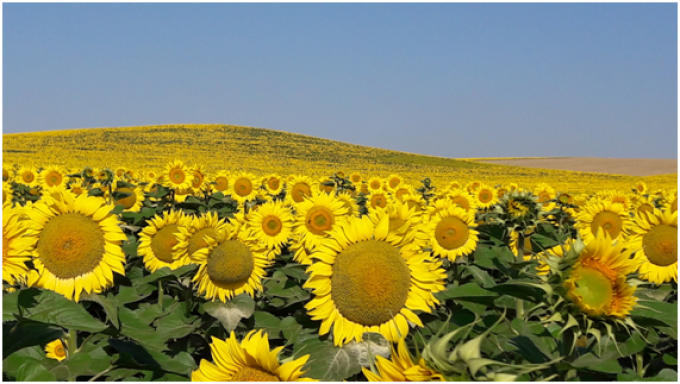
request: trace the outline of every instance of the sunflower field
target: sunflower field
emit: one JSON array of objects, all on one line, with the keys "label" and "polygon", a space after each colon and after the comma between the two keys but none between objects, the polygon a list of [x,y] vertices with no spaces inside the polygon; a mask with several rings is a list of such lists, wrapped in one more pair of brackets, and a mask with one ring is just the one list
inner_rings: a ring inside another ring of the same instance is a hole
[{"label": "sunflower field", "polygon": [[528,178],[490,182],[488,178],[405,177],[397,172],[381,177],[362,172],[334,172],[325,175],[216,169],[172,159],[159,168],[124,167],[3,164],[3,381],[660,381],[677,381],[677,192],[672,183],[638,179],[621,188],[597,189],[597,183],[587,184],[592,193],[577,192]]}]

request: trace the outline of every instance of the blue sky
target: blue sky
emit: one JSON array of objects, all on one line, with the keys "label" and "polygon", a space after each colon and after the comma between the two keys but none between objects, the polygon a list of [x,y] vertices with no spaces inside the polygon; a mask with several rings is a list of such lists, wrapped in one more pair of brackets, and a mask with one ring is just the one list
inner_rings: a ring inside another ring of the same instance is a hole
[{"label": "blue sky", "polygon": [[213,123],[262,127],[383,148],[448,157],[583,156],[604,157],[677,158],[677,4],[32,4],[4,3],[3,8],[3,131],[7,133],[80,128],[168,124]]}]

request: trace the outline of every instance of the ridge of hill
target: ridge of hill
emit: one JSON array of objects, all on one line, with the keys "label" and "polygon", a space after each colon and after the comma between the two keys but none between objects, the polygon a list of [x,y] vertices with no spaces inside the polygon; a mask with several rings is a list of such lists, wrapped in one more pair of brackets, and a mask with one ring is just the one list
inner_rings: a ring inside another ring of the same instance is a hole
[{"label": "ridge of hill", "polygon": [[[346,143],[299,134],[260,128],[229,125],[178,125],[80,129],[3,135],[3,163],[38,166],[55,165],[76,169],[87,165],[100,168],[121,166],[138,170],[151,169],[161,170],[173,159],[180,159],[190,164],[203,164],[209,173],[224,169],[231,171],[243,170],[262,175],[270,173],[287,174],[301,174],[317,177],[328,176],[337,171],[351,172],[360,171],[364,177],[377,176],[385,177],[393,173],[400,174],[417,188],[424,177],[430,177],[437,186],[453,180],[465,181],[476,180],[492,184],[515,182],[528,185],[545,182],[563,191],[575,192],[591,190],[597,184],[602,186],[597,188],[627,188],[639,178],[615,175],[536,169],[476,162],[407,153]],[[677,175],[643,178],[659,188],[672,188],[677,181]]]}]

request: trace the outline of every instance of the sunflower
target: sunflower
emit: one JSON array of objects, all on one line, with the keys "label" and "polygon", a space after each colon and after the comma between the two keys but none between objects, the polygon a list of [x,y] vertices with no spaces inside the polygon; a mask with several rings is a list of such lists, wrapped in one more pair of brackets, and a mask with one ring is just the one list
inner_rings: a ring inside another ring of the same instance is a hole
[{"label": "sunflower", "polygon": [[155,171],[156,170],[147,170],[143,172],[143,180],[148,183],[152,184],[156,182],[158,175]]},{"label": "sunflower", "polygon": [[14,170],[10,165],[3,163],[3,182],[5,182],[9,183],[13,181],[14,177]]},{"label": "sunflower", "polygon": [[12,206],[13,204],[12,202],[14,195],[13,191],[10,184],[6,182],[3,182],[2,190],[3,196],[3,207],[8,206]]},{"label": "sunflower", "polygon": [[268,381],[315,381],[308,378],[300,378],[304,373],[302,369],[310,355],[305,355],[297,359],[283,364],[279,362],[278,355],[283,348],[282,346],[270,351],[268,339],[268,334],[253,330],[246,335],[240,344],[232,331],[229,339],[223,341],[214,337],[210,346],[214,363],[209,362],[205,359],[201,360],[199,368],[191,374],[191,381],[208,381],[213,382],[236,381],[240,382],[253,381],[263,382]]},{"label": "sunflower", "polygon": [[482,208],[488,208],[492,206],[498,202],[498,196],[497,192],[494,188],[484,184],[481,184],[474,192],[474,197],[477,207]]},{"label": "sunflower", "polygon": [[313,320],[322,320],[319,335],[328,334],[332,326],[334,345],[341,346],[352,340],[361,341],[363,332],[381,333],[387,340],[396,341],[409,333],[409,322],[422,327],[423,323],[413,311],[420,310],[430,313],[433,306],[439,303],[433,294],[444,289],[446,273],[439,262],[434,260],[426,253],[417,251],[403,243],[389,242],[389,218],[384,215],[378,225],[374,225],[368,217],[354,218],[340,224],[330,232],[329,243],[316,249],[312,257],[319,260],[306,269],[309,277],[303,288],[312,289],[315,296],[305,307]]},{"label": "sunflower", "polygon": [[254,242],[246,239],[247,233],[234,226],[229,225],[219,232],[215,238],[205,236],[207,247],[200,249],[192,254],[192,261],[201,265],[193,280],[197,285],[198,293],[213,301],[218,299],[224,303],[236,296],[245,292],[253,298],[256,291],[262,291],[262,280],[266,275],[264,268],[270,267],[273,262],[268,256],[266,248]]},{"label": "sunflower", "polygon": [[424,207],[426,206],[426,202],[420,194],[409,194],[407,195],[402,195],[402,202],[407,205],[409,209],[415,208],[414,215],[419,216],[419,217],[423,216],[425,212]]},{"label": "sunflower", "polygon": [[596,193],[597,198],[602,201],[608,201],[616,204],[620,204],[624,206],[625,210],[631,210],[631,202],[630,197],[626,194],[620,191],[616,190],[603,190]]},{"label": "sunflower", "polygon": [[538,254],[538,265],[536,268],[537,272],[537,276],[545,276],[549,275],[550,269],[547,259],[551,257],[564,258],[565,254],[572,248],[574,243],[573,239],[568,239],[565,244],[558,245],[544,251]]},{"label": "sunflower", "polygon": [[39,184],[38,178],[38,173],[36,169],[31,167],[21,167],[17,173],[15,180],[17,182],[26,185],[30,187],[37,187]]},{"label": "sunflower", "polygon": [[385,188],[386,186],[387,190],[394,193],[399,186],[400,186],[403,181],[402,177],[396,174],[393,174],[389,175],[385,183]]},{"label": "sunflower", "polygon": [[279,195],[283,189],[284,183],[280,176],[273,174],[271,174],[262,179],[262,184],[266,189],[269,194],[273,196]]},{"label": "sunflower", "polygon": [[337,199],[343,202],[343,206],[348,209],[347,210],[346,216],[357,216],[357,217],[361,215],[359,206],[355,198],[347,191],[344,191],[337,194]]},{"label": "sunflower", "polygon": [[127,168],[122,166],[119,166],[114,168],[114,173],[116,177],[117,178],[121,179],[125,179],[126,178]]},{"label": "sunflower", "polygon": [[110,214],[112,207],[101,198],[84,195],[75,195],[66,190],[55,197],[44,196],[42,201],[36,203],[28,214],[31,219],[31,232],[26,234],[36,245],[33,255],[33,263],[36,269],[30,272],[27,285],[53,290],[77,302],[82,292],[99,293],[113,285],[113,271],[124,276],[125,255],[121,247],[122,242],[129,240],[120,227],[120,223],[115,215]]},{"label": "sunflower", "polygon": [[309,177],[305,176],[297,175],[293,175],[291,180],[287,183],[285,201],[291,206],[296,203],[300,203],[304,201],[306,197],[311,197],[313,189],[316,183]]},{"label": "sunflower", "polygon": [[673,213],[677,212],[677,191],[673,191],[668,193],[665,200],[667,202],[664,205],[665,210],[669,211]]},{"label": "sunflower", "polygon": [[467,193],[473,194],[473,191],[482,185],[481,181],[473,181],[468,183],[467,182],[465,189],[469,192]]},{"label": "sunflower", "polygon": [[191,187],[192,183],[192,179],[189,175],[189,170],[182,160],[175,160],[166,165],[164,173],[163,185],[169,188],[177,190],[185,190]]},{"label": "sunflower", "polygon": [[447,189],[450,191],[461,189],[463,188],[463,184],[460,182],[455,180],[448,183]]},{"label": "sunflower", "polygon": [[635,304],[636,298],[632,296],[636,288],[629,286],[626,282],[627,275],[635,271],[637,267],[637,263],[629,258],[631,251],[625,251],[622,241],[613,241],[607,232],[599,232],[597,236],[587,243],[568,272],[568,276],[563,285],[567,292],[567,296],[580,311],[592,317],[609,316],[624,318],[629,314]]},{"label": "sunflower", "polygon": [[68,181],[65,171],[59,167],[55,166],[48,166],[39,174],[38,179],[38,183],[42,188],[47,189],[65,189]]},{"label": "sunflower", "polygon": [[183,225],[178,226],[179,233],[176,234],[177,243],[172,249],[173,254],[172,258],[175,260],[191,260],[194,253],[199,250],[208,246],[205,237],[208,236],[213,238],[217,237],[218,233],[226,228],[227,224],[224,219],[220,220],[216,212],[209,212],[198,216],[186,216]]},{"label": "sunflower", "polygon": [[360,184],[362,181],[362,177],[360,173],[358,172],[354,172],[350,174],[349,179],[353,184]]},{"label": "sunflower", "polygon": [[472,211],[476,210],[477,206],[477,202],[475,198],[470,194],[464,190],[461,189],[451,190],[444,196],[451,202],[467,211]]},{"label": "sunflower", "polygon": [[212,188],[216,191],[223,193],[225,195],[231,194],[231,177],[229,173],[225,170],[220,170],[213,178]]},{"label": "sunflower", "polygon": [[75,195],[86,194],[88,193],[88,186],[87,182],[83,181],[76,181],[68,184],[68,188],[71,192],[75,194]]},{"label": "sunflower", "polygon": [[154,217],[146,221],[147,225],[140,233],[139,240],[138,254],[143,257],[143,261],[146,267],[149,271],[154,272],[163,267],[168,267],[173,270],[185,265],[190,264],[191,260],[187,257],[181,258],[176,258],[173,249],[179,242],[177,236],[181,233],[179,227],[185,225],[187,220],[182,212],[173,210]]},{"label": "sunflower", "polygon": [[322,192],[330,194],[333,193],[334,189],[334,184],[332,180],[328,177],[323,177],[321,178],[320,178],[317,184],[318,184],[318,189],[321,193]]},{"label": "sunflower", "polygon": [[576,218],[577,222],[575,226],[579,231],[585,243],[592,240],[601,229],[607,232],[612,239],[624,239],[631,225],[630,217],[622,204],[615,204],[609,201],[605,202],[594,200],[589,202],[577,213]]},{"label": "sunflower", "polygon": [[271,201],[260,205],[256,212],[251,212],[246,231],[249,232],[249,239],[260,243],[270,250],[275,250],[276,255],[280,254],[281,248],[287,243],[293,232],[294,221],[294,217],[289,207],[285,206],[283,202],[279,201]]},{"label": "sunflower", "polygon": [[368,181],[367,186],[368,192],[372,194],[372,193],[379,192],[383,191],[383,181],[381,178],[377,177],[370,177]]},{"label": "sunflower", "polygon": [[192,191],[190,187],[185,189],[175,189],[174,192],[174,200],[178,203],[183,203],[190,196]]},{"label": "sunflower", "polygon": [[374,225],[378,225],[385,215],[389,221],[389,233],[387,241],[391,243],[404,243],[416,247],[420,247],[424,246],[426,242],[416,238],[419,228],[420,220],[420,216],[415,214],[415,208],[409,209],[407,205],[399,201],[395,201],[383,208],[370,208],[367,215]]},{"label": "sunflower", "polygon": [[635,216],[640,215],[644,215],[648,214],[653,213],[655,208],[653,200],[651,200],[641,195],[632,195],[631,198],[632,211],[631,213]]},{"label": "sunflower", "polygon": [[628,244],[628,248],[635,253],[635,258],[640,262],[639,273],[643,279],[659,284],[673,280],[677,282],[678,267],[677,260],[677,241],[678,237],[677,222],[677,212],[663,211],[655,208],[651,213],[636,216],[634,225],[631,230],[631,237]]},{"label": "sunflower", "polygon": [[313,196],[300,203],[295,205],[296,214],[296,225],[294,233],[298,235],[306,248],[310,250],[319,245],[325,243],[329,233],[338,223],[348,219],[347,213],[348,211],[343,202],[334,196],[319,192],[315,192]]},{"label": "sunflower", "polygon": [[289,249],[293,254],[293,260],[300,264],[306,265],[310,265],[314,262],[310,255],[310,251],[305,247],[304,239],[304,235],[300,234],[296,234],[295,231],[291,236],[289,243]]},{"label": "sunflower", "polygon": [[388,204],[389,200],[390,200],[386,192],[380,191],[379,191],[370,194],[367,206],[371,208],[385,208]]},{"label": "sunflower", "polygon": [[512,192],[513,191],[519,191],[519,185],[517,183],[513,182],[512,182],[508,184],[507,183],[507,187],[508,191]]},{"label": "sunflower", "polygon": [[114,201],[113,205],[122,205],[124,209],[124,212],[140,212],[143,206],[144,196],[143,188],[140,186],[131,188],[127,187],[117,188],[113,192],[124,193],[129,194],[129,196],[120,198]]},{"label": "sunflower", "polygon": [[428,367],[424,359],[421,357],[416,365],[405,343],[405,338],[398,339],[397,348],[392,345],[391,358],[389,360],[381,356],[376,356],[375,362],[378,374],[366,368],[362,368],[363,373],[369,381],[374,382],[393,381],[391,382],[407,382],[446,381],[443,375],[439,372]]},{"label": "sunflower", "polygon": [[455,261],[457,257],[467,256],[475,250],[478,242],[478,233],[475,229],[477,225],[475,222],[475,214],[471,211],[466,211],[454,205],[449,205],[430,217],[427,224],[423,228],[422,237],[428,240],[434,254],[443,257],[447,257],[450,261]]},{"label": "sunflower", "polygon": [[32,239],[26,236],[28,230],[30,230],[26,221],[20,220],[20,210],[8,207],[3,207],[3,224],[3,261],[2,268],[3,280],[12,285],[24,281],[28,273],[28,268],[24,263],[30,260],[31,252],[34,245]]},{"label": "sunflower", "polygon": [[642,195],[647,193],[649,192],[648,189],[647,185],[643,180],[642,182],[641,180],[636,183],[635,182],[634,188],[633,188],[638,195]]},{"label": "sunflower", "polygon": [[550,211],[555,207],[556,203],[549,201],[555,199],[556,195],[555,191],[552,187],[545,183],[541,183],[534,188],[534,193],[538,198],[538,203],[542,205],[543,211]]},{"label": "sunflower", "polygon": [[401,183],[400,185],[395,188],[392,192],[392,195],[395,200],[403,201],[404,196],[407,195],[412,194],[416,194],[416,192],[414,188],[409,184],[405,183]]},{"label": "sunflower", "polygon": [[44,350],[47,358],[55,359],[61,361],[67,357],[67,353],[66,348],[68,344],[60,339],[56,339],[46,345]]},{"label": "sunflower", "polygon": [[205,166],[201,165],[202,164],[198,164],[193,166],[189,173],[192,175],[191,182],[191,189],[194,195],[200,195],[206,188],[205,180],[207,175]]}]

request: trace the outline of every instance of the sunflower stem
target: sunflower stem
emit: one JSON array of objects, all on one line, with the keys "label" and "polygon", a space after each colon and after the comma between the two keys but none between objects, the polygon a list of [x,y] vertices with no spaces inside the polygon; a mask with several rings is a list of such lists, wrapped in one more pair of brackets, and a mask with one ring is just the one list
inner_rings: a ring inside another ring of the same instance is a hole
[{"label": "sunflower stem", "polygon": [[[522,263],[524,260],[524,251],[525,235],[523,231],[518,232],[517,253],[517,263]],[[523,300],[517,298],[516,305],[516,315],[518,319],[524,320],[524,309]]]},{"label": "sunflower stem", "polygon": [[163,291],[162,282],[159,278],[158,283],[158,304],[161,310],[163,310]]},{"label": "sunflower stem", "polygon": [[[68,356],[70,360],[77,352],[77,330],[73,329],[69,329],[69,335],[67,344]],[[70,380],[73,381],[75,380]]]}]

